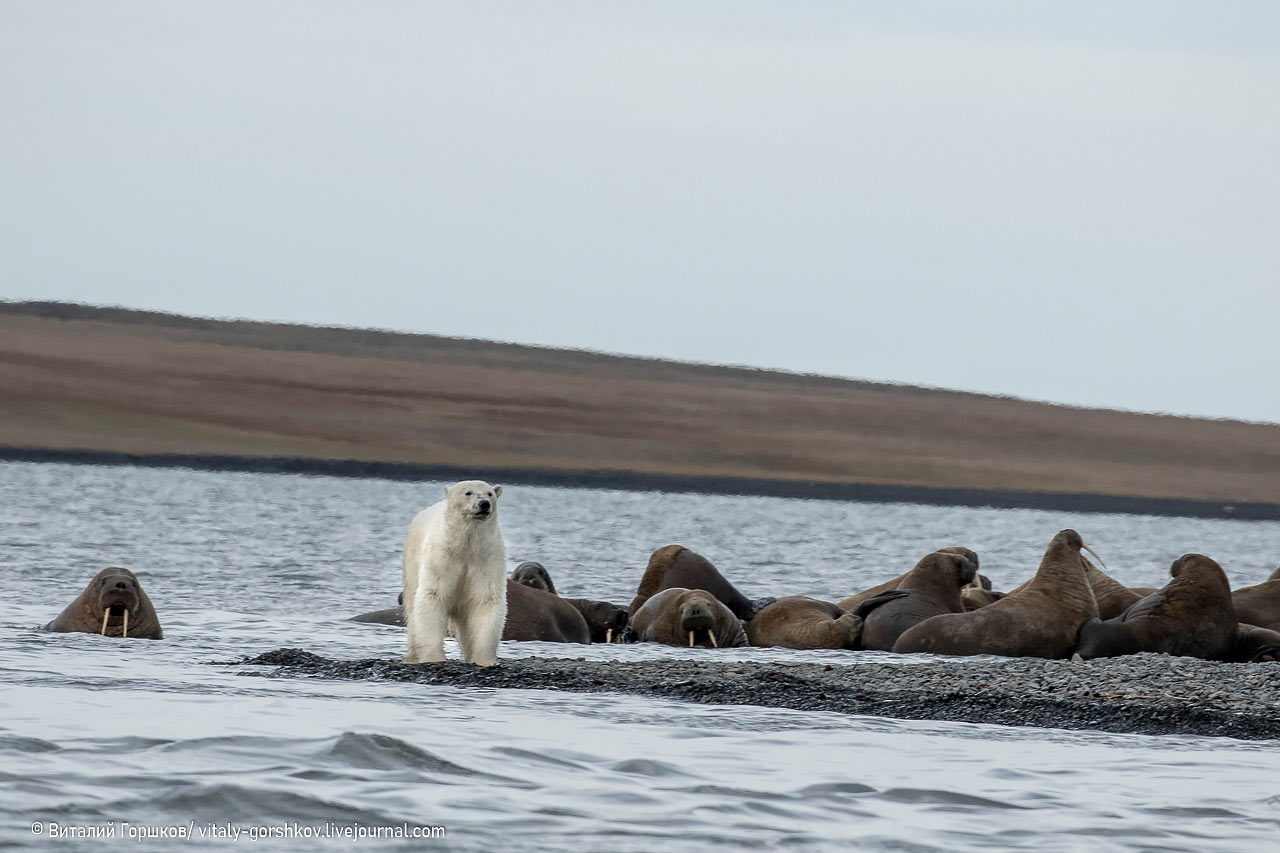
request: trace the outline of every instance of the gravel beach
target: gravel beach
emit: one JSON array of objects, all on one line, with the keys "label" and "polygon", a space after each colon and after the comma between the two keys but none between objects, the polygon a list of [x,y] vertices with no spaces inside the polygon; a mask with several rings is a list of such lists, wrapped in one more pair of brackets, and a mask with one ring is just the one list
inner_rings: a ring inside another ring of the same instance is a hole
[{"label": "gravel beach", "polygon": [[596,693],[616,692],[709,704],[748,705],[877,716],[1157,735],[1178,734],[1228,737],[1253,740],[1280,738],[1280,665],[1221,663],[1149,653],[1083,662],[1061,660],[976,658],[933,661],[922,665],[864,662],[841,665],[688,660],[607,662],[556,658],[509,659],[487,669],[455,661],[411,666],[390,660],[331,660],[300,649],[280,649],[230,664],[275,667],[270,670],[247,670],[243,673],[271,677],[311,677],[353,680],[388,680],[467,687],[546,689]]}]

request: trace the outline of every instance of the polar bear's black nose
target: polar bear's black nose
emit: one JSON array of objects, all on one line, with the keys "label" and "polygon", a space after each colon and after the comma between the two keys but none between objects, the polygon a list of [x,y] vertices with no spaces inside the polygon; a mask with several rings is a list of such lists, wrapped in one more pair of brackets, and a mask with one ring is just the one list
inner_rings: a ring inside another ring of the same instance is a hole
[{"label": "polar bear's black nose", "polygon": [[489,512],[492,505],[490,501],[486,499],[482,499],[477,503],[477,507],[479,511],[484,512]]}]

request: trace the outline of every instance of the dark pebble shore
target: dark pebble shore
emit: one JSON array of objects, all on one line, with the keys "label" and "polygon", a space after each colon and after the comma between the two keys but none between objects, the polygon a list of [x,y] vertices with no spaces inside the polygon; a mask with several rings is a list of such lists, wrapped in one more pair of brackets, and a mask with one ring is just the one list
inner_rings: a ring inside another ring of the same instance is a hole
[{"label": "dark pebble shore", "polygon": [[632,661],[590,661],[561,658],[504,659],[488,669],[454,661],[412,666],[389,660],[331,660],[300,649],[280,649],[231,664],[274,666],[277,670],[251,673],[271,677],[312,677],[353,680],[387,680],[466,687],[547,689],[594,693],[617,692],[708,704],[745,705],[887,717],[1158,735],[1175,734],[1229,737],[1252,740],[1280,738],[1280,665],[1220,663],[1148,653],[1086,662],[1033,659],[951,659],[916,665],[859,662],[845,665],[694,660]]}]

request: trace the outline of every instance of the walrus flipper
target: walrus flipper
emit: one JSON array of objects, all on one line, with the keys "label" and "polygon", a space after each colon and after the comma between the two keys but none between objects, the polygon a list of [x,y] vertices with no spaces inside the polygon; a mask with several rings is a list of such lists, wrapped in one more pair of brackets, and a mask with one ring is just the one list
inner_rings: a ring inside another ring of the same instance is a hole
[{"label": "walrus flipper", "polygon": [[765,607],[777,601],[777,597],[770,596],[756,599],[749,599],[749,603],[751,611],[750,615],[744,621],[749,621],[757,613]]},{"label": "walrus flipper", "polygon": [[890,602],[910,595],[910,591],[902,590],[888,590],[862,602],[851,612],[855,615],[865,619],[867,615],[879,607]]}]

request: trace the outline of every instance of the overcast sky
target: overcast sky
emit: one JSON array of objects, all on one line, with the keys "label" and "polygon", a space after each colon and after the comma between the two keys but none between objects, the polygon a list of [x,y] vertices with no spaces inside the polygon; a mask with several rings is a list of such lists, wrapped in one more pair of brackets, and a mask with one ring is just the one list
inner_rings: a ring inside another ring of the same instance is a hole
[{"label": "overcast sky", "polygon": [[1280,3],[1202,2],[626,2],[64,2],[0,0],[0,298],[69,300],[219,316],[386,328],[755,366],[972,390],[1085,405],[1280,422]]}]

